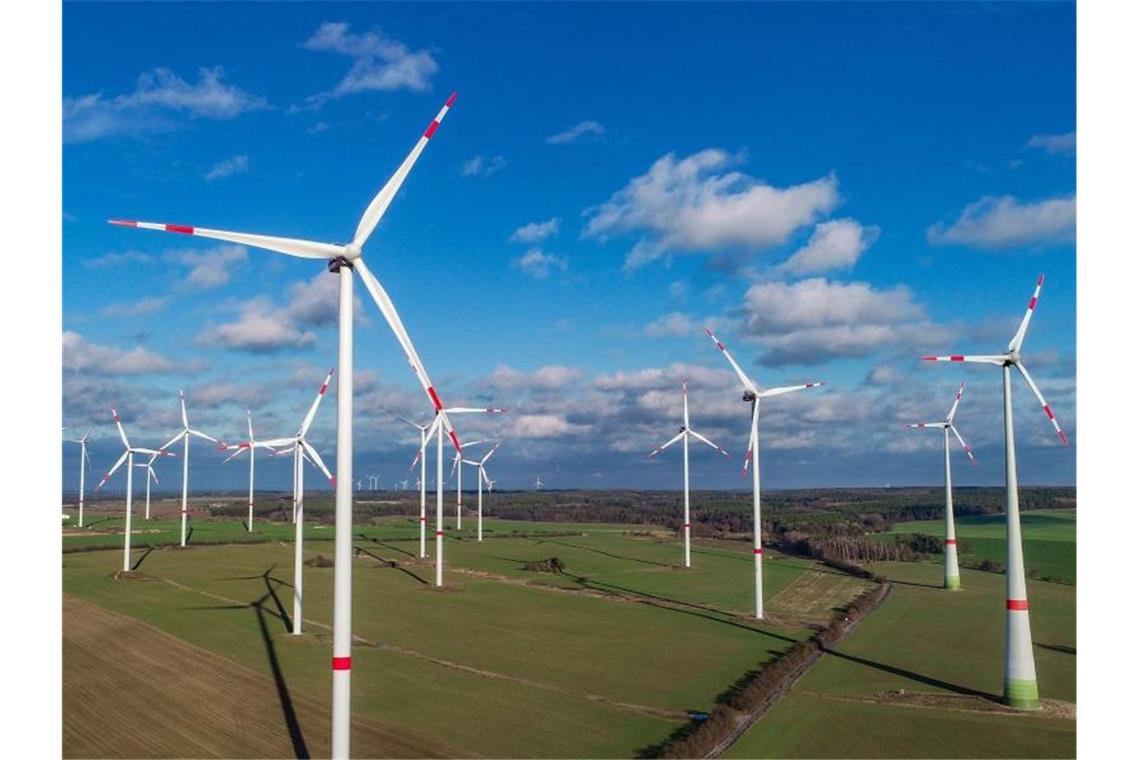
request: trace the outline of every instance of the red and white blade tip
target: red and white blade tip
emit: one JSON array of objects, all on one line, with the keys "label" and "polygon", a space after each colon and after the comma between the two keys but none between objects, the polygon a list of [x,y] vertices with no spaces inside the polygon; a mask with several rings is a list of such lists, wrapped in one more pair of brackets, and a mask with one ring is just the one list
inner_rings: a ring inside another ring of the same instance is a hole
[{"label": "red and white blade tip", "polygon": [[1038,276],[1037,285],[1038,287],[1042,286],[1045,280],[1045,276],[1043,273]]},{"label": "red and white blade tip", "polygon": [[453,92],[449,97],[445,104],[449,108],[453,106],[457,98],[458,92]]}]

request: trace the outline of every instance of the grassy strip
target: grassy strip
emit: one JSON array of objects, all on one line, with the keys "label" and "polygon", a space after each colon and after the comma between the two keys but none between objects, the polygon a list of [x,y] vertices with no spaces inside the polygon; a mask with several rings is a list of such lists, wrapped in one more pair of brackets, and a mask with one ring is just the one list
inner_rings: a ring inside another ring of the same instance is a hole
[{"label": "grassy strip", "polygon": [[888,596],[893,586],[888,582],[875,587],[856,598],[825,627],[809,639],[795,644],[782,655],[759,670],[747,674],[724,695],[705,721],[688,725],[680,729],[662,743],[642,750],[641,757],[682,758],[717,757],[769,710],[822,655],[846,636],[862,618],[878,607]]}]

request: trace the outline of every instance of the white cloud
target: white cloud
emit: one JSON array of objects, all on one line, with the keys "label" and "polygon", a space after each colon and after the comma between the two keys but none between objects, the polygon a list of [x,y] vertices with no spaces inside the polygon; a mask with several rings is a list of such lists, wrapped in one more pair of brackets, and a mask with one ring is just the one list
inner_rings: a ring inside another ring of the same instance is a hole
[{"label": "white cloud", "polygon": [[568,422],[564,414],[521,414],[511,418],[508,424],[509,435],[514,438],[548,438],[583,432],[590,428],[587,426]]},{"label": "white cloud", "polygon": [[1032,136],[1026,143],[1026,148],[1039,148],[1050,154],[1058,154],[1071,155],[1075,153],[1077,143],[1075,130],[1067,133],[1053,134],[1041,134]]},{"label": "white cloud", "polygon": [[324,121],[319,121],[312,126],[306,129],[306,132],[310,134],[316,134],[324,132],[329,129],[329,124]]},{"label": "white cloud", "polygon": [[764,362],[774,365],[791,364],[816,364],[838,357],[861,357],[885,350],[907,350],[919,346],[932,345],[947,339],[947,330],[931,323],[922,307],[913,301],[910,291],[902,286],[887,290],[877,290],[866,283],[835,283],[818,277],[794,283],[759,283],[750,287],[745,297],[742,333],[762,346]]},{"label": "white cloud", "polygon": [[1012,196],[1007,195],[1002,197],[986,196],[967,206],[952,224],[937,223],[927,229],[927,239],[931,244],[940,245],[954,244],[989,249],[1003,249],[1024,246],[1070,243],[1075,239],[1076,200],[1074,195],[1061,196],[1040,201],[1022,202]]},{"label": "white cloud", "polygon": [[161,311],[167,306],[169,299],[164,297],[145,297],[136,301],[110,304],[101,311],[104,316],[129,318],[150,316]]},{"label": "white cloud", "polygon": [[125,252],[113,252],[97,257],[82,260],[82,265],[86,268],[100,269],[114,267],[125,264],[150,264],[153,260],[152,255],[136,251],[127,251]]},{"label": "white cloud", "polygon": [[[285,318],[299,322],[304,325],[316,327],[334,326],[338,323],[339,311],[339,279],[326,272],[322,272],[307,280],[291,284],[287,289],[288,303],[281,311]],[[354,318],[357,324],[365,324],[370,321],[364,310],[363,303],[359,295],[354,293]]]},{"label": "white cloud", "polygon": [[586,211],[590,218],[583,236],[605,240],[616,234],[640,232],[646,235],[626,257],[626,269],[635,268],[671,252],[693,252],[740,247],[759,249],[784,243],[795,230],[812,223],[839,204],[838,181],[833,174],[801,185],[778,188],[741,173],[726,169],[739,160],[720,149],[707,149],[678,160],[672,152],[657,160],[646,174],[636,177],[601,206]]},{"label": "white cloud", "polygon": [[855,264],[862,253],[875,242],[879,234],[878,226],[865,227],[853,219],[846,218],[818,223],[807,243],[793,254],[788,260],[778,267],[778,271],[796,275],[817,274],[836,269],[849,269]]},{"label": "white cloud", "polygon": [[316,343],[316,337],[311,331],[303,330],[292,321],[278,313],[263,299],[257,299],[244,306],[239,318],[234,322],[206,327],[196,338],[197,345],[258,353],[270,353],[283,350],[304,348]]},{"label": "white cloud", "polygon": [[104,375],[154,374],[171,372],[176,368],[169,359],[140,347],[128,351],[110,346],[91,343],[85,340],[80,333],[72,331],[63,331],[63,357],[62,366],[65,371]]},{"label": "white cloud", "polygon": [[546,365],[531,373],[524,373],[505,365],[499,365],[490,375],[479,382],[481,386],[490,389],[508,391],[545,391],[562,389],[578,381],[582,376],[582,372],[576,369],[559,365]]},{"label": "white cloud", "polygon": [[605,132],[604,128],[600,123],[590,120],[582,121],[563,131],[547,137],[544,141],[548,144],[564,144],[573,143],[581,137],[589,135],[596,136],[602,136]]},{"label": "white cloud", "polygon": [[488,176],[497,172],[506,166],[506,161],[503,156],[497,155],[489,158],[485,158],[481,155],[477,155],[468,159],[461,164],[459,171],[461,176]]},{"label": "white cloud", "polygon": [[662,315],[645,326],[642,331],[646,337],[655,338],[683,338],[701,335],[705,327],[715,328],[720,322],[718,318],[709,317],[698,321],[681,312],[675,311]]},{"label": "white cloud", "polygon": [[205,180],[210,181],[231,176],[238,173],[245,173],[249,171],[250,162],[248,155],[236,155],[214,164],[212,168],[202,176]]},{"label": "white cloud", "polygon": [[321,24],[311,37],[300,46],[308,50],[332,52],[352,59],[352,65],[349,71],[333,89],[307,97],[305,106],[296,107],[292,110],[311,110],[322,107],[328,100],[350,94],[372,91],[395,91],[399,90],[426,91],[431,87],[431,77],[438,71],[439,65],[428,50],[413,51],[404,43],[386,36],[377,30],[361,34],[349,33],[349,23],[326,23]]},{"label": "white cloud", "polygon": [[556,216],[545,221],[529,223],[517,229],[510,235],[509,240],[513,242],[538,243],[558,233],[560,225],[560,219]]},{"label": "white cloud", "polygon": [[222,245],[211,249],[203,250],[186,249],[169,251],[165,256],[166,260],[191,268],[185,280],[187,286],[195,290],[205,290],[219,287],[229,282],[233,270],[246,262],[248,255],[247,248],[239,245]]},{"label": "white cloud", "polygon": [[532,248],[519,258],[512,261],[515,266],[525,273],[537,279],[545,279],[555,270],[565,271],[569,268],[566,258],[546,253],[537,248]]},{"label": "white cloud", "polygon": [[230,120],[244,113],[270,107],[265,99],[223,82],[224,72],[220,66],[200,69],[198,83],[190,84],[167,69],[160,68],[141,74],[132,93],[104,99],[102,92],[73,98],[63,98],[63,142],[72,143],[86,142],[117,135],[135,136],[174,129],[179,125],[172,117],[176,115],[217,120]]}]

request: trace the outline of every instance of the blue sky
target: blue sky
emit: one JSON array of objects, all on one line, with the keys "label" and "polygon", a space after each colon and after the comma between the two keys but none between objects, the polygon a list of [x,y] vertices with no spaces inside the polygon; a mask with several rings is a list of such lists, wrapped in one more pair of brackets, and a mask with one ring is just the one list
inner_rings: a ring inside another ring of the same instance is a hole
[{"label": "blue sky", "polygon": [[[1040,272],[1047,280],[1025,349],[1028,365],[1074,443],[1063,449],[1024,384],[1014,388],[1020,474],[1024,483],[1072,483],[1075,478],[1075,12],[1073,4],[488,5],[290,4],[112,5],[67,2],[64,11],[63,281],[65,425],[99,425],[93,455],[99,472],[119,454],[106,405],[115,401],[138,442],[156,445],[176,432],[177,388],[187,389],[193,425],[229,440],[241,438],[247,407],[266,436],[292,432],[335,357],[335,279],[318,263],[199,239],[107,226],[110,216],[335,241],[349,239],[363,210],[453,89],[459,98],[366,248],[368,264],[389,290],[445,402],[507,405],[505,418],[463,421],[462,436],[504,438],[490,471],[502,487],[523,487],[539,475],[552,487],[676,487],[678,456],[645,460],[679,425],[681,376],[690,380],[693,425],[732,452],[731,462],[694,452],[694,487],[738,488],[748,420],[734,377],[700,328],[710,323],[760,385],[770,386],[822,379],[827,387],[774,400],[762,409],[762,474],[766,487],[937,483],[941,477],[938,436],[900,426],[943,416],[959,379],[969,384],[958,419],[981,464],[955,459],[958,483],[1002,483],[1000,385],[998,370],[922,365],[922,353],[996,352],[1007,344]],[[427,403],[373,303],[361,300],[357,344],[357,472],[401,479],[418,437],[382,412],[427,417]],[[202,448],[194,455],[201,486],[242,488],[246,471]],[[322,409],[312,437],[330,462],[334,460],[332,402]],[[265,466],[259,487],[286,488],[287,462]],[[76,484],[75,446],[64,451],[64,488]],[[173,465],[158,471],[165,487],[178,479]]]}]

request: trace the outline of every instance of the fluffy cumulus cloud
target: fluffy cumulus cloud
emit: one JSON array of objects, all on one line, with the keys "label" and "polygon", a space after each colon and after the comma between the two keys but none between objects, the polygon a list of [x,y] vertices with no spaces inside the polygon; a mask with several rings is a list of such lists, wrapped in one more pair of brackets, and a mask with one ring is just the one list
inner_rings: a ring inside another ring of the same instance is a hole
[{"label": "fluffy cumulus cloud", "polygon": [[526,274],[537,279],[546,279],[556,271],[566,272],[568,268],[568,262],[566,258],[547,253],[539,248],[531,248],[522,256],[512,261],[513,265]]},{"label": "fluffy cumulus cloud", "polygon": [[168,69],[160,68],[139,75],[134,92],[106,98],[102,92],[76,97],[65,98],[63,104],[63,134],[65,143],[81,143],[119,135],[137,136],[178,128],[180,118],[222,120],[233,119],[247,112],[268,108],[268,102],[224,81],[224,70],[220,67],[199,69],[197,82],[187,82]]},{"label": "fluffy cumulus cloud", "polygon": [[1077,144],[1075,130],[1066,133],[1033,135],[1026,143],[1026,148],[1033,148],[1040,149],[1050,154],[1071,155],[1075,153]]},{"label": "fluffy cumulus cloud", "polygon": [[644,326],[642,332],[646,337],[655,338],[685,338],[701,334],[706,327],[715,329],[721,322],[720,318],[712,317],[697,320],[681,312],[674,311],[663,315]]},{"label": "fluffy cumulus cloud", "polygon": [[529,223],[515,230],[509,237],[510,242],[537,243],[557,234],[560,226],[560,219],[556,216],[545,221]]},{"label": "fluffy cumulus cloud", "polygon": [[204,180],[211,181],[228,177],[237,174],[249,172],[250,162],[248,155],[236,155],[215,163],[203,176]]},{"label": "fluffy cumulus cloud", "polygon": [[313,35],[300,46],[308,50],[334,53],[351,59],[352,64],[347,74],[330,90],[308,97],[304,106],[297,106],[295,110],[317,109],[332,99],[360,92],[409,90],[418,92],[430,89],[432,77],[440,68],[429,50],[412,50],[405,43],[387,36],[378,30],[358,34],[350,32],[348,23],[327,22],[320,25]]},{"label": "fluffy cumulus cloud", "polygon": [[228,283],[234,270],[245,263],[248,257],[247,248],[239,245],[222,245],[210,249],[202,250],[187,249],[169,251],[165,256],[166,260],[182,265],[189,269],[184,281],[186,286],[194,290],[205,290],[217,288]]},{"label": "fluffy cumulus cloud", "polygon": [[565,130],[549,136],[544,140],[548,144],[555,145],[573,143],[585,137],[600,137],[605,134],[604,127],[598,122],[591,120],[585,120],[574,125]]},{"label": "fluffy cumulus cloud", "polygon": [[465,177],[480,176],[488,176],[497,172],[506,166],[506,161],[504,157],[500,155],[496,155],[492,157],[485,157],[481,155],[476,155],[461,163],[459,171],[460,175]]},{"label": "fluffy cumulus cloud", "polygon": [[798,185],[779,188],[729,168],[740,160],[720,149],[707,149],[680,159],[671,153],[657,160],[646,174],[636,177],[599,207],[588,210],[589,221],[583,235],[604,241],[619,234],[638,233],[644,236],[626,256],[626,269],[636,268],[671,252],[705,252],[731,248],[762,249],[784,243],[795,230],[815,222],[839,203],[838,180],[832,175]]},{"label": "fluffy cumulus cloud", "polygon": [[127,264],[149,264],[153,262],[153,257],[149,254],[136,251],[128,251],[124,252],[111,252],[96,257],[83,259],[81,263],[86,268],[98,269],[111,268]]},{"label": "fluffy cumulus cloud", "polygon": [[882,351],[900,351],[943,342],[947,339],[947,330],[930,322],[921,306],[914,301],[909,290],[901,286],[881,291],[864,282],[837,283],[819,277],[793,283],[773,282],[757,283],[750,287],[745,296],[741,333],[764,348],[763,362],[777,366],[787,364],[817,364],[838,357],[863,357]]},{"label": "fluffy cumulus cloud", "polygon": [[63,369],[67,372],[71,372],[95,375],[139,375],[168,373],[174,371],[175,366],[172,361],[158,354],[139,347],[129,350],[89,342],[79,333],[66,330],[63,334]]},{"label": "fluffy cumulus cloud", "polygon": [[298,326],[295,322],[283,317],[265,301],[258,299],[242,307],[239,317],[235,321],[206,327],[196,338],[197,345],[256,353],[271,353],[284,350],[310,347],[316,342],[315,334]]},{"label": "fluffy cumulus cloud", "polygon": [[487,390],[514,391],[522,390],[535,391],[556,390],[564,388],[580,380],[583,374],[580,370],[559,365],[547,365],[529,373],[518,371],[506,365],[499,365],[496,369],[480,381],[480,385]]},{"label": "fluffy cumulus cloud", "polygon": [[817,225],[807,243],[793,254],[788,260],[778,267],[778,271],[793,275],[819,274],[837,269],[850,269],[879,236],[879,229],[873,226],[865,227],[853,219],[846,218],[822,222]]},{"label": "fluffy cumulus cloud", "polygon": [[1074,195],[1061,196],[1038,201],[1021,201],[1012,196],[986,196],[966,206],[957,219],[950,224],[936,223],[927,229],[928,242],[937,245],[961,245],[994,250],[1031,246],[1065,244],[1074,241],[1076,220],[1076,199]]}]

